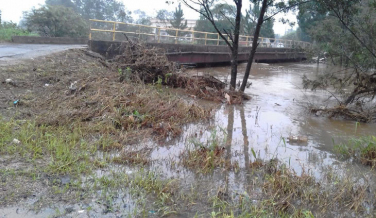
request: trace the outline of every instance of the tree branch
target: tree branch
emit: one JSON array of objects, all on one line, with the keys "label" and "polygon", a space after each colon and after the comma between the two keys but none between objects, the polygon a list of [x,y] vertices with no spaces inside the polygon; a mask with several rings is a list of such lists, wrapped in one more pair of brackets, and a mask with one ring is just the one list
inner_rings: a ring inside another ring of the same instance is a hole
[{"label": "tree branch", "polygon": [[[207,0],[203,0],[196,2],[192,0],[182,0],[182,1],[186,6],[202,15],[203,16],[211,23],[217,32],[220,36],[231,49],[233,49],[233,46],[222,33],[218,28],[216,24],[213,16],[209,7],[208,2]],[[204,8],[205,12],[205,13],[191,6],[188,2],[188,1],[199,6]]]},{"label": "tree branch", "polygon": [[344,21],[340,14],[339,13],[339,12],[334,9],[332,5],[328,5],[325,1],[325,3],[331,10],[332,11],[334,12],[336,16],[345,28],[360,42],[364,48],[366,48],[374,58],[376,58],[376,54],[359,38],[347,25]]},{"label": "tree branch", "polygon": [[313,1],[314,0],[309,0],[307,1],[299,2],[295,4],[291,5],[276,12],[272,14],[272,15],[265,18],[264,17],[264,21],[270,20],[272,18],[278,14],[282,12],[290,9],[300,5],[303,4],[308,3]]}]

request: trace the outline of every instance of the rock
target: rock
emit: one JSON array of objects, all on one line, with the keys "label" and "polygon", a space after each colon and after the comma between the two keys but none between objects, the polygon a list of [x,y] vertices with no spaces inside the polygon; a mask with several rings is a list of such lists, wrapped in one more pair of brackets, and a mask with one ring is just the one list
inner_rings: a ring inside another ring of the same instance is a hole
[{"label": "rock", "polygon": [[9,78],[4,81],[6,82],[4,83],[9,84],[13,86],[16,86],[16,83],[11,79]]},{"label": "rock", "polygon": [[77,81],[73,81],[75,82],[71,83],[70,87],[69,85],[69,90],[74,91],[78,90],[77,89]]},{"label": "rock", "polygon": [[20,141],[18,139],[14,138],[12,142],[15,144],[20,144]]},{"label": "rock", "polygon": [[308,137],[306,136],[290,136],[287,138],[289,141],[290,142],[306,142],[308,141]]}]

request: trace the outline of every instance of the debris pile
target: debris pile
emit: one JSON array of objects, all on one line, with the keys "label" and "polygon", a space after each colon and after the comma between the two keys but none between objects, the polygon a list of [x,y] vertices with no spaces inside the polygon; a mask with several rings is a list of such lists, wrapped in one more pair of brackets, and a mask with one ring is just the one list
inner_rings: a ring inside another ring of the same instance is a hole
[{"label": "debris pile", "polygon": [[372,110],[365,110],[361,109],[361,110],[356,109],[349,106],[340,105],[332,108],[321,108],[323,107],[317,108],[311,108],[310,111],[318,116],[322,115],[326,115],[330,118],[341,118],[349,120],[354,120],[359,122],[363,122],[367,123],[368,122],[372,122],[376,121],[376,111]]},{"label": "debris pile", "polygon": [[127,40],[119,46],[111,45],[106,54],[114,54],[113,58],[108,61],[119,71],[120,77],[120,81],[128,80],[165,85],[176,88],[184,88],[192,97],[197,98],[221,102],[224,101],[226,92],[231,97],[231,101],[227,102],[230,104],[240,104],[245,99],[249,100],[249,97],[241,93],[225,91],[226,84],[212,76],[190,76],[183,73],[184,69],[179,69],[177,65],[168,61],[164,50],[160,48],[148,47],[141,42],[129,40]]},{"label": "debris pile", "polygon": [[125,79],[139,79],[145,83],[155,83],[159,81],[165,83],[171,73],[177,70],[177,66],[168,60],[163,49],[154,47],[150,48],[146,47],[146,45],[140,42],[128,40],[128,41],[121,43],[120,46],[115,46],[115,44],[112,44],[107,51],[107,54],[114,54],[113,58],[108,61],[113,63],[114,67],[119,70],[120,76],[120,80],[122,81]]}]

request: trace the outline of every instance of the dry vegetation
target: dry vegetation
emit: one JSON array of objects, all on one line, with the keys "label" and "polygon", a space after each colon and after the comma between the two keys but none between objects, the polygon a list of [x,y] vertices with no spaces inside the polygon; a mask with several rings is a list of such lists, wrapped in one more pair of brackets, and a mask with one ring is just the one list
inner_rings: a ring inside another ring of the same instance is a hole
[{"label": "dry vegetation", "polygon": [[[108,67],[97,59],[87,55],[87,51],[81,50],[71,50],[30,63],[3,68],[2,79],[4,81],[11,77],[15,84],[3,84],[2,89],[2,111],[10,117],[14,117],[18,119],[35,119],[38,125],[51,125],[56,126],[69,125],[77,121],[87,131],[100,134],[108,134],[116,137],[120,144],[131,142],[153,134],[159,138],[174,137],[180,133],[180,126],[188,122],[204,119],[210,117],[210,109],[203,108],[195,103],[190,102],[165,90],[164,87],[157,87],[143,84],[139,80],[119,81],[120,76],[116,68]],[[13,106],[12,104],[15,100],[20,100]]]}]

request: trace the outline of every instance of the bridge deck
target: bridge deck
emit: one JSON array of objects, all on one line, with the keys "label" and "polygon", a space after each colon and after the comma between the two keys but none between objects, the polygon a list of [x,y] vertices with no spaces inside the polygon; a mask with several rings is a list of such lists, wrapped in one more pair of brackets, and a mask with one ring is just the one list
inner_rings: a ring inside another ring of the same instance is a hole
[{"label": "bridge deck", "polygon": [[[231,60],[229,47],[225,46],[202,45],[180,44],[152,43],[145,43],[149,46],[152,46],[164,48],[167,56],[169,60],[183,64],[194,64],[198,65],[207,64],[229,63]],[[291,62],[305,60],[306,55],[303,49],[281,48],[269,48],[261,47],[257,49],[254,60],[257,62]],[[90,40],[89,45],[90,49],[101,54],[105,55],[108,48],[113,44],[117,45],[121,43],[116,41],[100,41]],[[239,62],[247,61],[250,47],[239,47]],[[112,54],[106,54],[111,58]]]}]

